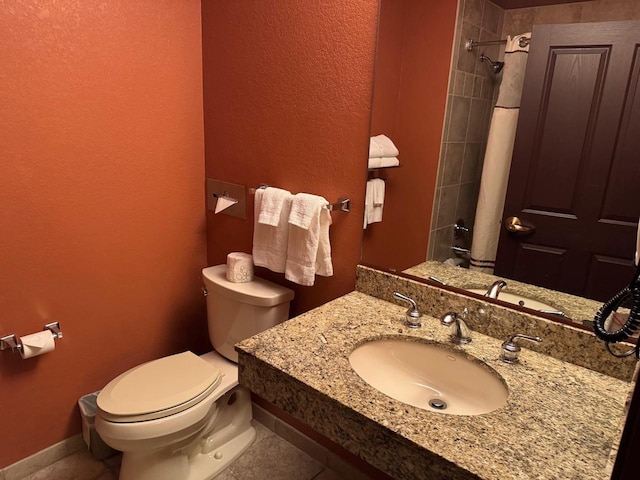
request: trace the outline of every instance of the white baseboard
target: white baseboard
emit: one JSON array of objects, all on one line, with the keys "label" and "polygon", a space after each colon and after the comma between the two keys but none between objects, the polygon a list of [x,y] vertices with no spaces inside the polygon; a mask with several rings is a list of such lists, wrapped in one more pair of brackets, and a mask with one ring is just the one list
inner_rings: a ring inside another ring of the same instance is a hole
[{"label": "white baseboard", "polygon": [[21,480],[26,477],[45,467],[50,465],[86,447],[81,435],[82,434],[78,434],[44,449],[34,454],[4,468],[0,470],[0,480]]}]

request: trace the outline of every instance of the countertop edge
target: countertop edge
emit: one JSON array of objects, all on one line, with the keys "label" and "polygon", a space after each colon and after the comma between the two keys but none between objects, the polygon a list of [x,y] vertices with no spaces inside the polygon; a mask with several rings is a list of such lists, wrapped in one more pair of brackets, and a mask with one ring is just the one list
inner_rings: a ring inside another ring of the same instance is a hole
[{"label": "countertop edge", "polygon": [[[257,395],[281,409],[383,472],[395,478],[438,478],[454,480],[482,480],[480,477],[395,433],[382,425],[355,411],[254,356],[249,352],[238,348],[239,360],[239,382]],[[389,451],[393,451],[395,461],[391,464],[383,460]],[[278,384],[277,392],[268,386]],[[261,375],[254,375],[258,370]],[[340,419],[339,425],[335,420]]]}]

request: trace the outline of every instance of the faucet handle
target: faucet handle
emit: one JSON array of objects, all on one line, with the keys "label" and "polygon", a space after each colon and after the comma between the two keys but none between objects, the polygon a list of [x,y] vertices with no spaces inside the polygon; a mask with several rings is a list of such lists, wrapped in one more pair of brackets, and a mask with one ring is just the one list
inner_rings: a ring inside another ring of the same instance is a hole
[{"label": "faucet handle", "polygon": [[409,328],[420,328],[422,325],[419,319],[421,318],[421,314],[418,309],[416,302],[412,299],[408,297],[397,292],[394,292],[394,297],[407,302],[410,306],[406,312],[405,317],[406,323]]},{"label": "faucet handle", "polygon": [[500,357],[499,357],[503,362],[513,364],[519,362],[519,358],[518,358],[521,347],[515,342],[520,339],[521,339],[533,342],[540,343],[542,340],[542,338],[538,337],[529,336],[521,334],[514,334],[509,337],[502,345],[502,351]]},{"label": "faucet handle", "polygon": [[457,319],[458,315],[456,312],[450,311],[445,314],[441,319],[441,325],[449,327],[450,326],[454,324]]}]

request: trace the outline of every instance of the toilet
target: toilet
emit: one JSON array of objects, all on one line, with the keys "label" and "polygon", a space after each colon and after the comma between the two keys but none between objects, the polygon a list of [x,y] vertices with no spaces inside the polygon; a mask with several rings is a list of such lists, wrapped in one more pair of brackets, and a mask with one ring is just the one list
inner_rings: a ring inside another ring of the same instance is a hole
[{"label": "toilet", "polygon": [[247,283],[231,283],[226,278],[226,264],[203,269],[202,276],[205,287],[209,336],[215,350],[200,357],[188,351],[151,361],[126,371],[107,384],[98,395],[95,428],[104,442],[123,453],[119,480],[208,480],[215,476],[252,444],[257,434],[251,424],[252,414],[250,392],[238,384],[237,354],[233,344],[287,320],[293,294],[292,290],[259,278]]}]

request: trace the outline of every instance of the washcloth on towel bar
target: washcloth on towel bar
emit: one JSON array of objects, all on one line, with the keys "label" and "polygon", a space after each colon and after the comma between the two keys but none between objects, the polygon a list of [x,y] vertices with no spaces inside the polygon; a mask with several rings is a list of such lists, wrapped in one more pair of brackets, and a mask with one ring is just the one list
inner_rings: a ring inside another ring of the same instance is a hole
[{"label": "washcloth on towel bar", "polygon": [[385,183],[383,179],[372,179],[367,181],[366,188],[364,222],[364,228],[366,229],[367,225],[382,221],[382,217],[384,204],[385,187]]},{"label": "washcloth on towel bar", "polygon": [[272,187],[268,187],[263,190],[262,199],[258,218],[258,222],[265,225],[278,226],[283,205],[291,202],[292,195],[289,191]]},{"label": "washcloth on towel bar", "polygon": [[[282,202],[277,208],[269,201],[268,208],[263,208],[264,197],[269,195],[268,191],[273,189],[256,189],[254,203],[254,224],[253,247],[252,253],[254,265],[267,268],[275,272],[281,273],[285,271],[287,256],[288,236],[289,226],[288,222],[291,209],[291,203],[293,196],[290,192],[278,189],[281,192],[275,192]],[[278,209],[277,223],[275,214]],[[261,223],[260,219],[270,223]]]}]

